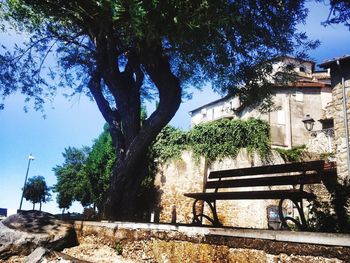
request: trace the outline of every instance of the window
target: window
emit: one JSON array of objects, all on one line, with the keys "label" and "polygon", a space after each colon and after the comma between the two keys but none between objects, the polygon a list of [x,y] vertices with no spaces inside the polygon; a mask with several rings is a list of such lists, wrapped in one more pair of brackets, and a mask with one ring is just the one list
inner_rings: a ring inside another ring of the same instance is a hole
[{"label": "window", "polygon": [[300,91],[296,91],[295,94],[295,100],[299,102],[303,102],[303,93]]},{"label": "window", "polygon": [[277,123],[281,125],[285,125],[285,114],[284,110],[278,110],[277,113]]},{"label": "window", "polygon": [[322,127],[323,131],[325,129],[329,129],[334,127],[334,124],[333,119],[323,119],[325,120],[320,120],[320,122],[322,123]]}]

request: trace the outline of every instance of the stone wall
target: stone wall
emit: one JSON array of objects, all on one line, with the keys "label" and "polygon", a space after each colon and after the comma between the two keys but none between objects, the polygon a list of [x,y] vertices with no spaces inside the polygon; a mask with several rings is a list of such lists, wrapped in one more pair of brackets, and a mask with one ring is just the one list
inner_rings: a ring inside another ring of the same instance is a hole
[{"label": "stone wall", "polygon": [[313,133],[312,134],[311,138],[307,144],[306,143],[307,151],[311,153],[322,154],[332,153],[334,145],[334,135],[332,134],[332,130],[330,129],[331,130],[326,130]]},{"label": "stone wall", "polygon": [[283,231],[226,229],[164,225],[160,224],[144,224],[116,222],[112,223],[90,222],[75,222],[75,228],[79,239],[84,236],[95,235],[104,244],[114,247],[118,244],[123,248],[122,254],[125,258],[130,259],[134,262],[175,262],[198,262],[202,263],[213,262],[227,262],[244,263],[248,262],[261,263],[270,262],[289,263],[293,262],[314,263],[341,263],[350,262],[350,235]]},{"label": "stone wall", "polygon": [[[236,158],[224,158],[209,165],[205,163],[204,159],[197,160],[190,151],[183,152],[181,159],[173,160],[162,164],[158,167],[159,171],[155,179],[155,185],[159,193],[159,201],[158,205],[155,209],[159,214],[159,222],[166,223],[171,223],[174,206],[176,209],[176,222],[186,224],[192,223],[193,216],[192,211],[193,199],[184,196],[184,193],[202,192],[205,179],[210,171],[240,168],[270,164],[277,164],[284,163],[283,159],[273,150],[269,159],[263,160],[258,155],[250,156],[243,149]],[[268,221],[267,208],[271,206],[277,206],[280,200],[225,200],[221,201],[217,201],[217,211],[220,222],[226,226],[267,229],[268,227]],[[330,198],[329,192],[323,184],[306,186],[306,190],[315,194],[319,201],[329,202]],[[290,200],[286,200],[283,204],[288,216],[298,216],[297,210],[293,208],[293,204]],[[212,215],[209,208],[207,204],[204,205],[204,214]],[[308,203],[304,199],[304,207],[307,218],[308,216]],[[268,189],[278,189],[282,187],[275,186]],[[249,188],[241,188],[238,190],[249,190]],[[204,221],[204,224],[210,224],[210,221]],[[255,186],[252,190],[259,190]],[[265,189],[260,186],[260,190]]]},{"label": "stone wall", "polygon": [[172,212],[174,205],[176,208],[177,222],[184,223],[190,223],[192,219],[192,201],[190,198],[186,198],[183,194],[189,192],[201,192],[203,187],[203,179],[205,166],[204,159],[198,160],[194,160],[191,152],[183,152],[181,159],[169,161],[169,162],[162,164],[158,167],[159,171],[156,176],[155,181],[155,185],[159,193],[159,200],[158,209],[160,214],[159,216],[160,222],[166,222],[170,223],[172,218]]},{"label": "stone wall", "polygon": [[[340,179],[344,179],[348,177],[348,168],[347,161],[348,163],[347,154],[347,147],[345,137],[345,130],[343,108],[343,102],[342,87],[339,82],[333,89],[334,114],[334,126],[335,138],[334,142],[338,172],[338,176]],[[350,80],[348,80],[345,86],[347,87],[346,91],[347,101],[346,110],[348,117],[348,125],[350,128]]]},{"label": "stone wall", "polygon": [[[344,111],[347,116],[348,123],[348,127],[350,127],[350,61],[349,56],[346,56],[337,60],[330,61],[320,65],[325,68],[330,68],[331,75],[332,97],[333,109],[332,114],[334,121],[334,147],[337,165],[338,178],[341,182],[346,179],[350,179],[350,175],[348,167],[348,154],[347,150],[349,146],[346,143],[346,137],[344,117]],[[345,99],[343,95],[343,91],[342,78],[344,78]],[[344,99],[347,100],[347,102],[344,109],[343,105]],[[348,129],[348,136],[350,132]],[[339,65],[336,63],[339,62]]]},{"label": "stone wall", "polygon": [[[283,163],[282,158],[276,154],[272,155],[269,160],[262,160],[258,155],[248,156],[245,150],[242,150],[235,159],[227,158],[217,161],[207,166],[203,159],[195,160],[190,152],[184,152],[181,159],[171,161],[160,166],[160,170],[156,177],[155,184],[159,191],[160,195],[159,202],[160,222],[170,223],[172,219],[172,211],[174,206],[176,207],[177,223],[192,223],[192,205],[194,200],[184,196],[184,193],[195,192],[202,192],[204,179],[208,171],[215,170],[231,169],[269,164],[276,164]],[[278,200],[232,200],[228,201],[217,201],[217,207],[218,215],[221,222],[225,225],[230,226],[252,228],[268,228],[267,211],[267,207],[274,205],[278,205]],[[289,215],[293,215],[292,202],[285,201],[285,206]],[[210,214],[208,206],[205,204],[204,209],[205,214]]]}]

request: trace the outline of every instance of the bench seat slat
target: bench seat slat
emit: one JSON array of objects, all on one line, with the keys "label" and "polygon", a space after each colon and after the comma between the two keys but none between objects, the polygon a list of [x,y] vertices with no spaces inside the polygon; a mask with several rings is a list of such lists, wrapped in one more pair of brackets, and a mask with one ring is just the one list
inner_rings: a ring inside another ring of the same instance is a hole
[{"label": "bench seat slat", "polygon": [[284,164],[276,165],[272,165],[253,167],[237,169],[222,170],[209,172],[209,179],[220,178],[232,177],[241,176],[258,175],[269,174],[286,173],[306,171],[315,171],[322,172],[324,165],[324,160],[317,160],[319,161],[301,162]]},{"label": "bench seat slat", "polygon": [[288,190],[279,190],[257,191],[243,191],[233,192],[199,193],[188,193],[184,194],[185,196],[201,200],[213,201],[216,200],[226,200],[249,199],[290,199],[311,198],[315,198],[315,195],[311,193],[293,189]]},{"label": "bench seat slat", "polygon": [[224,188],[243,187],[266,186],[288,185],[309,184],[321,183],[321,176],[315,173],[313,174],[300,175],[278,176],[262,177],[242,179],[238,179],[218,181],[219,180],[213,181],[208,181],[205,186],[206,189]]}]

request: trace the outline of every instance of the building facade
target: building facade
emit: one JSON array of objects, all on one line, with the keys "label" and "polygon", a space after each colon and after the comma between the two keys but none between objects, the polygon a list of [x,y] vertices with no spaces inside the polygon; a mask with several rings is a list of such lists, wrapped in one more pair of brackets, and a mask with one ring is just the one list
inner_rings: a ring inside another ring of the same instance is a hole
[{"label": "building facade", "polygon": [[[284,86],[276,86],[274,89],[273,101],[274,105],[269,112],[261,112],[258,108],[246,107],[242,107],[238,97],[227,96],[221,99],[202,106],[190,112],[191,116],[191,127],[200,123],[226,118],[235,119],[235,118],[246,119],[251,117],[258,118],[265,120],[270,124],[272,143],[275,146],[290,148],[302,145],[306,145],[317,137],[325,137],[323,151],[331,151],[330,141],[332,133],[323,130],[332,128],[332,122],[327,117],[326,112],[332,101],[332,91],[330,83],[330,76],[328,71],[318,72],[314,71],[315,62],[297,60],[293,58],[286,57],[275,63],[273,74],[277,73],[279,68],[287,65],[292,66],[297,76],[297,82]],[[312,133],[304,128],[303,120],[307,115],[313,118],[315,121]],[[320,151],[319,147],[313,147],[314,151]]]}]

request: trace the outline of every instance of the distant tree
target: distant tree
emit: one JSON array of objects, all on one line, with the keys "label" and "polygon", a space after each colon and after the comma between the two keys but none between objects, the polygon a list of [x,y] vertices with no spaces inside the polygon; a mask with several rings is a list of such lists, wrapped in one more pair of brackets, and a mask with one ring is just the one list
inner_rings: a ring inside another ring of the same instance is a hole
[{"label": "distant tree", "polygon": [[71,205],[73,201],[78,200],[85,206],[91,202],[91,199],[89,195],[90,192],[88,190],[84,191],[80,190],[86,185],[85,178],[82,173],[83,167],[88,155],[91,150],[87,147],[83,147],[80,149],[73,147],[68,147],[63,154],[64,160],[63,165],[58,165],[52,169],[57,177],[57,182],[54,186],[54,192],[57,192],[57,201],[59,208],[64,209],[68,209]]},{"label": "distant tree", "polygon": [[51,196],[50,192],[51,188],[47,186],[45,179],[43,176],[34,176],[36,177],[29,178],[28,181],[25,186],[24,191],[24,196],[27,200],[32,202],[33,204],[33,211],[35,208],[35,204],[39,202],[40,206],[39,210],[41,211],[42,205],[42,203],[45,203],[51,200]]},{"label": "distant tree", "polygon": [[57,182],[55,186],[55,192],[57,192],[57,203],[61,209],[68,209],[71,205],[73,201],[78,201],[85,207],[91,205],[97,208],[98,212],[102,212],[103,199],[108,188],[111,172],[116,159],[111,137],[108,131],[108,126],[106,123],[104,130],[96,140],[91,148],[85,147],[80,148],[70,147],[66,148],[63,154],[65,160],[63,164],[57,166],[53,169],[57,178]]},{"label": "distant tree", "polygon": [[[147,162],[145,158],[148,148],[162,129],[172,118],[178,109],[186,88],[190,85],[199,86],[208,81],[212,82],[214,90],[222,93],[235,92],[241,94],[243,103],[254,101],[267,92],[265,77],[272,69],[271,64],[263,63],[277,56],[296,53],[313,45],[302,32],[297,32],[297,24],[304,21],[307,13],[303,0],[269,0],[216,1],[210,0],[191,1],[185,0],[115,0],[111,1],[91,0],[82,1],[44,0],[5,0],[1,2],[2,12],[1,17],[16,30],[24,32],[28,41],[22,45],[17,45],[0,55],[0,90],[3,97],[19,91],[26,95],[28,101],[34,101],[34,108],[41,110],[46,96],[56,92],[57,87],[72,87],[72,93],[86,93],[93,97],[109,127],[117,158],[112,173],[104,211],[105,218],[131,219],[134,214],[137,194],[143,180],[146,176]],[[141,126],[140,109],[143,99],[158,98],[159,105]],[[53,53],[59,64],[48,68],[46,60]],[[49,81],[46,75],[53,79]]]},{"label": "distant tree", "polygon": [[[57,195],[56,200],[58,205],[61,210],[62,208],[62,214],[64,214],[65,210],[68,209],[72,205],[73,199],[71,196],[66,195],[66,193],[62,193],[58,192]],[[56,191],[55,189],[54,191]]]}]

